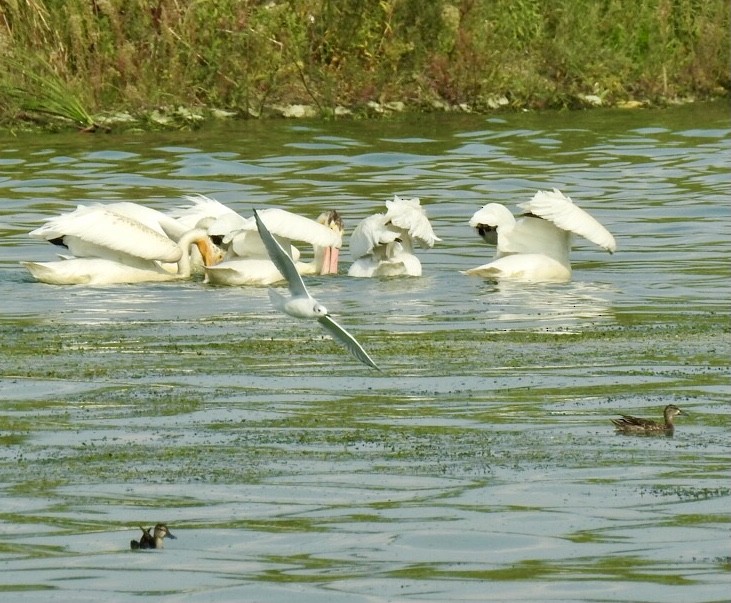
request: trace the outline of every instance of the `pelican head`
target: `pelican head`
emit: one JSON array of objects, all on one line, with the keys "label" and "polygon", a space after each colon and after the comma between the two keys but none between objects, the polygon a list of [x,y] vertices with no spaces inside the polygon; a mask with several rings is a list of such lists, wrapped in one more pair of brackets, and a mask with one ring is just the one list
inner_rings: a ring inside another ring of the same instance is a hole
[{"label": "pelican head", "polygon": [[341,235],[344,233],[344,221],[337,210],[329,210],[321,213],[316,221],[328,227],[335,232]]},{"label": "pelican head", "polygon": [[499,230],[508,230],[514,227],[516,221],[512,213],[507,208],[500,204],[495,203],[491,203],[486,205],[475,213],[469,222],[470,226],[476,228],[478,234],[487,244],[497,245]]},{"label": "pelican head", "polygon": [[[338,246],[331,246],[315,252],[321,254],[321,264],[320,275],[333,274],[337,274],[338,270],[339,256],[339,243]],[[335,210],[324,211],[317,219],[317,222],[326,226],[336,234],[341,241],[344,233],[344,223],[339,213]]]},{"label": "pelican head", "polygon": [[203,259],[204,266],[214,266],[221,262],[224,258],[224,251],[213,241],[211,237],[205,236],[195,241],[195,244]]}]

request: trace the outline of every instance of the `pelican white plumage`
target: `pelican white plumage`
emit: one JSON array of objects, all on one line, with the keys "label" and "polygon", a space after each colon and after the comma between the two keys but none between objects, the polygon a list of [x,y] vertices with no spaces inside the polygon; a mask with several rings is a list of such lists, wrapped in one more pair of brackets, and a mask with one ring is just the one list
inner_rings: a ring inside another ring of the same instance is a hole
[{"label": "pelican white plumage", "polygon": [[291,296],[287,298],[270,288],[269,294],[272,305],[277,309],[293,317],[308,319],[314,318],[359,361],[375,369],[380,370],[358,341],[332,318],[326,308],[310,295],[291,257],[268,230],[259,214],[254,210],[256,225],[261,238],[271,259],[282,275],[286,278]]},{"label": "pelican white plumage", "polygon": [[155,210],[131,203],[116,203],[108,205],[79,206],[76,210],[50,219],[43,225],[30,233],[31,237],[41,239],[66,248],[73,255],[56,262],[22,262],[35,279],[48,284],[116,284],[174,280],[190,278],[191,272],[190,249],[195,245],[206,263],[214,263],[222,259],[222,254],[203,229],[185,229],[173,219]]},{"label": "pelican white plumage", "polygon": [[551,191],[538,191],[531,200],[517,206],[525,212],[516,219],[510,211],[501,204],[493,203],[487,204],[473,215],[469,223],[486,242],[497,245],[495,259],[487,264],[467,270],[463,273],[499,280],[511,280],[529,282],[570,282],[572,272],[569,258],[572,234],[580,235],[612,253],[617,250],[615,239],[604,226],[557,189]]},{"label": "pelican white plumage", "polygon": [[[200,194],[195,195],[185,195],[184,197],[190,204],[176,209],[169,214],[183,228],[188,230],[199,227],[203,222],[208,229],[210,237],[218,234],[222,236],[234,229],[235,225],[245,221],[242,217],[229,207],[214,199]],[[222,226],[227,220],[231,222],[231,227],[224,231]],[[210,232],[214,224],[218,224],[220,232]]]},{"label": "pelican white plumage", "polygon": [[[337,211],[332,210],[321,214],[316,221],[279,208],[270,208],[257,212],[269,230],[289,252],[300,274],[338,274],[339,249],[342,244],[343,223]],[[241,222],[235,230],[223,237],[223,244],[228,245],[229,255],[226,260],[214,266],[209,266],[206,271],[208,281],[215,284],[232,285],[269,285],[286,279],[270,257],[259,233],[255,217]],[[309,262],[301,261],[299,250],[292,245],[292,241],[307,243],[313,247],[314,259]],[[215,233],[220,224],[214,224],[208,231]],[[227,218],[227,226],[233,223]]]},{"label": "pelican white plumage", "polygon": [[367,217],[358,224],[350,238],[350,251],[354,261],[347,272],[351,277],[409,276],[421,276],[422,272],[421,262],[413,253],[414,243],[431,248],[439,239],[435,234],[423,208],[418,198],[405,199],[395,195],[394,199],[386,202],[387,211]]}]

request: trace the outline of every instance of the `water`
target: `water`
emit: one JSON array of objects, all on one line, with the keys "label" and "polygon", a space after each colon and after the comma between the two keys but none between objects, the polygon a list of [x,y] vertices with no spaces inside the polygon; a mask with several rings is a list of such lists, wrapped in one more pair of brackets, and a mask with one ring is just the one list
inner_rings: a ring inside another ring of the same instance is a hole
[{"label": "water", "polygon": [[[424,116],[376,122],[246,122],[194,133],[24,136],[0,143],[0,329],[2,333],[0,408],[0,555],[2,600],[134,600],[140,596],[185,601],[486,601],[721,601],[729,587],[729,392],[728,283],[731,126],[725,105],[694,105],[661,111],[605,111],[485,116]],[[389,280],[314,277],[310,286],[386,370],[380,375],[360,365],[310,324],[288,323],[270,309],[265,289],[213,288],[198,282],[91,288],[46,286],[33,282],[17,262],[54,259],[55,249],[26,237],[44,218],[92,201],[134,200],[168,210],[192,192],[210,195],[248,216],[253,207],[280,206],[312,216],[335,206],[350,229],[394,194],[420,196],[443,243],[421,253],[424,278]],[[571,284],[541,286],[501,286],[458,273],[485,262],[492,253],[466,225],[474,210],[493,200],[513,207],[539,188],[560,187],[616,236],[619,249],[613,257],[583,240],[576,241]],[[670,401],[686,410],[672,439],[615,436],[608,420],[621,412],[657,417]],[[157,521],[166,521],[179,538],[148,554],[128,550],[129,540]]]}]

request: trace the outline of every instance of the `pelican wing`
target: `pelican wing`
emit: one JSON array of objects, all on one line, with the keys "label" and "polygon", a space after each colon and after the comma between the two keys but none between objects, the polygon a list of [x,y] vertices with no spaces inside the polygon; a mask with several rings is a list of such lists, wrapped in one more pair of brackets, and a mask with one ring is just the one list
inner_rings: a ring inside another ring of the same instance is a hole
[{"label": "pelican wing", "polygon": [[[283,239],[306,242],[314,246],[325,247],[335,247],[340,248],[342,244],[342,235],[325,225],[318,222],[291,212],[277,208],[269,208],[258,212],[259,217],[271,234]],[[244,230],[255,230],[254,223],[248,222],[240,228]]]},{"label": "pelican wing", "polygon": [[609,231],[585,211],[573,203],[571,199],[556,189],[552,191],[538,191],[529,202],[518,205],[522,210],[554,223],[559,228],[579,235],[598,245],[612,253],[616,250],[616,241]]},{"label": "pelican wing", "polygon": [[318,318],[318,321],[336,340],[346,347],[349,352],[357,359],[361,362],[380,371],[380,369],[357,340],[334,320],[329,314]]},{"label": "pelican wing", "polygon": [[180,248],[176,243],[156,230],[134,219],[120,213],[108,210],[103,206],[79,206],[74,212],[53,218],[30,233],[31,237],[44,239],[50,241],[68,236],[77,238],[87,243],[140,258],[165,262],[177,262],[181,256]]},{"label": "pelican wing", "polygon": [[254,209],[254,215],[257,228],[260,236],[265,246],[270,258],[280,272],[288,282],[289,289],[293,297],[303,296],[310,297],[303,281],[291,257],[269,231],[263,221],[258,212]]},{"label": "pelican wing", "polygon": [[170,216],[157,210],[132,202],[119,202],[106,205],[98,204],[95,206],[143,224],[167,238],[177,241],[193,227],[187,227]]},{"label": "pelican wing", "polygon": [[398,238],[399,234],[394,230],[388,228],[386,224],[387,220],[385,214],[380,213],[368,217],[361,221],[356,227],[350,237],[349,243],[349,247],[351,255],[356,260],[369,254],[373,251],[375,247],[392,243]]},{"label": "pelican wing", "polygon": [[231,232],[227,235],[223,237],[223,243],[229,246],[229,248],[236,256],[244,258],[259,258],[261,257],[268,258],[269,255],[263,242],[257,231],[244,230],[240,229]]},{"label": "pelican wing", "polygon": [[170,216],[182,223],[189,229],[193,229],[200,220],[206,218],[219,218],[230,214],[237,215],[233,210],[215,199],[202,195],[185,195],[184,198],[191,205],[179,207],[170,212]]},{"label": "pelican wing", "polygon": [[435,235],[430,222],[418,198],[406,199],[395,196],[393,200],[386,202],[387,210],[386,218],[396,227],[406,232],[412,239],[417,240],[423,245],[432,248],[434,243],[441,240]]}]

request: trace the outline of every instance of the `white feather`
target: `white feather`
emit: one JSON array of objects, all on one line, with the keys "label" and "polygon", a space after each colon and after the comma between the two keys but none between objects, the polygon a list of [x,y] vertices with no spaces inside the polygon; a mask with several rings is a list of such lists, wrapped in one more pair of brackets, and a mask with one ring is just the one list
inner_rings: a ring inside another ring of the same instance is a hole
[{"label": "white feather", "polygon": [[387,212],[370,216],[361,221],[355,229],[350,240],[350,252],[354,260],[348,271],[349,275],[355,277],[399,276],[422,276],[421,261],[412,253],[415,242],[426,247],[432,247],[439,239],[435,234],[418,198],[406,199],[395,196],[394,199],[386,202]]},{"label": "white feather", "polygon": [[616,252],[616,243],[614,238],[608,230],[584,210],[574,204],[572,200],[556,189],[549,191],[538,191],[530,201],[517,206],[523,210],[551,222],[561,229],[581,236],[612,253]]}]

